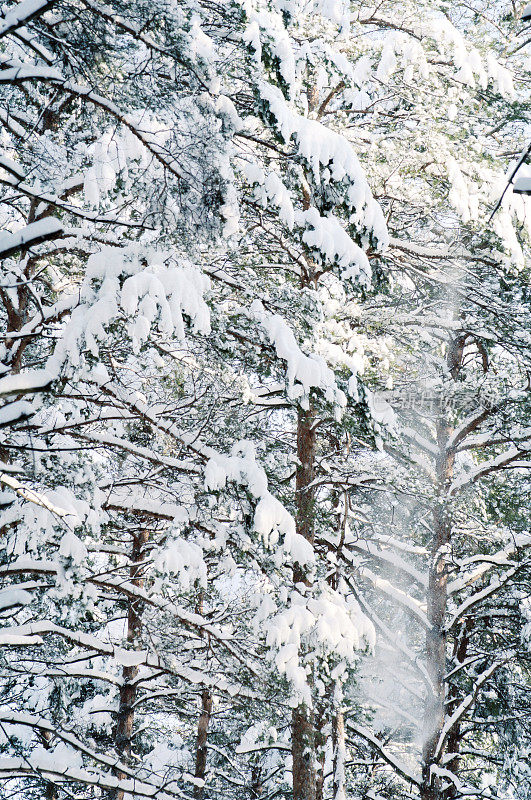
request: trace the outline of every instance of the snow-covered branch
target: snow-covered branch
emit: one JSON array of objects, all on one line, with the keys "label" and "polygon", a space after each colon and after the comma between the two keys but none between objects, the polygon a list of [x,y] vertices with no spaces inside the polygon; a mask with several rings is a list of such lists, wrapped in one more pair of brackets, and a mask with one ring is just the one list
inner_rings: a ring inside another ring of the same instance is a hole
[{"label": "snow-covered branch", "polygon": [[26,25],[34,19],[44,13],[54,5],[57,0],[24,0],[9,8],[9,9],[0,20],[0,38]]},{"label": "snow-covered branch", "polygon": [[30,247],[45,241],[56,238],[62,234],[63,227],[59,220],[52,217],[32,223],[20,230],[12,233],[5,233],[0,236],[0,258],[6,258],[15,253],[24,247]]},{"label": "snow-covered branch", "polygon": [[483,685],[504,662],[495,660],[490,666],[479,675],[468,695],[464,698],[450,717],[446,720],[442,729],[440,735],[435,751],[434,758],[437,759],[441,754],[445,743],[448,737],[455,726],[462,718],[474,702],[480,689]]},{"label": "snow-covered branch", "polygon": [[386,763],[401,777],[415,786],[420,787],[420,776],[411,771],[407,764],[401,761],[393,754],[389,750],[371,731],[361,726],[357,725],[350,720],[347,720],[346,725],[349,731],[366,741],[383,760]]},{"label": "snow-covered branch", "polygon": [[483,462],[467,473],[463,473],[452,482],[448,490],[449,496],[454,496],[463,489],[471,485],[487,475],[511,468],[514,469],[518,468],[531,469],[531,461],[522,459],[529,455],[530,448],[521,448],[514,446],[487,462]]},{"label": "snow-covered branch", "polygon": [[396,587],[389,581],[377,575],[367,567],[361,566],[357,570],[360,577],[369,582],[377,591],[381,592],[405,608],[421,625],[424,629],[429,630],[431,626],[426,615],[426,610],[424,605],[406,592]]},{"label": "snow-covered branch", "polygon": [[489,597],[497,592],[521,569],[522,565],[519,564],[506,571],[502,576],[494,576],[490,583],[483,589],[473,594],[461,603],[459,607],[454,612],[451,619],[446,626],[446,630],[451,630],[457,622],[461,620],[471,609]]}]

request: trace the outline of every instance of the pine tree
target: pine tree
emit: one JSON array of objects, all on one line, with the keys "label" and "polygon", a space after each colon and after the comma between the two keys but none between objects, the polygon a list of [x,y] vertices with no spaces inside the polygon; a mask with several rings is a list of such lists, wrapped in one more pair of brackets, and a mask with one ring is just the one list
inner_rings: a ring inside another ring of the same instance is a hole
[{"label": "pine tree", "polygon": [[[350,548],[360,556],[349,560],[358,567],[357,594],[360,603],[401,663],[402,675],[379,697],[371,692],[378,710],[375,729],[352,722],[348,728],[373,748],[380,763],[387,763],[400,781],[379,791],[416,793],[425,798],[464,796],[479,790],[477,783],[496,761],[493,752],[495,737],[486,740],[478,711],[498,680],[503,684],[507,652],[523,655],[518,643],[522,621],[514,621],[514,638],[508,636],[492,604],[493,595],[502,607],[507,595],[518,597],[527,579],[526,538],[498,529],[485,510],[483,497],[501,490],[495,475],[528,469],[527,411],[527,377],[528,327],[524,319],[526,271],[522,271],[527,240],[525,210],[510,194],[493,232],[485,232],[482,222],[488,218],[490,199],[496,195],[492,146],[521,136],[521,110],[504,67],[496,72],[492,50],[487,56],[491,83],[481,63],[486,41],[495,49],[492,37],[474,17],[472,27],[465,16],[459,22],[469,41],[444,21],[442,30],[459,48],[453,59],[439,65],[430,51],[429,14],[424,15],[422,28],[409,24],[408,35],[387,51],[389,93],[396,92],[398,81],[411,82],[396,56],[406,56],[404,41],[417,32],[427,56],[425,73],[414,82],[419,94],[430,86],[433,99],[428,111],[404,102],[405,89],[394,97],[394,115],[408,113],[415,144],[398,168],[392,163],[398,184],[407,169],[412,193],[392,196],[390,255],[395,271],[384,296],[366,306],[367,326],[388,333],[395,364],[390,368],[397,396],[388,393],[400,416],[399,438],[385,445],[397,463],[392,484],[398,494],[388,510],[372,496],[374,529],[365,531],[365,542],[350,541]],[[466,85],[459,87],[459,107],[449,108],[450,126],[444,113],[457,81]],[[460,149],[472,129],[476,144],[475,152]],[[373,23],[381,28],[394,26],[383,14]],[[452,138],[445,141],[440,131],[443,118],[445,133],[454,127]],[[484,92],[494,99],[488,110],[482,105]],[[397,667],[383,658],[383,675]],[[393,177],[383,183],[383,191],[390,196]],[[388,726],[398,727],[387,747]],[[490,572],[501,569],[499,588]],[[417,53],[416,64],[422,63],[417,43],[410,43]],[[468,571],[482,563],[474,580]],[[404,229],[416,240],[405,242]],[[518,667],[526,674],[525,658]],[[416,719],[424,719],[422,733]]]}]

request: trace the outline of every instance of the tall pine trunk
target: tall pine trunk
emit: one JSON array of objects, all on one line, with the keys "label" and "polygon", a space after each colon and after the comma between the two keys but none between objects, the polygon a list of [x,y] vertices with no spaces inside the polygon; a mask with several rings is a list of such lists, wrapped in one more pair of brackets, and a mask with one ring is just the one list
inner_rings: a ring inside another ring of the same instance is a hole
[{"label": "tall pine trunk", "polygon": [[336,683],[334,691],[332,715],[332,735],[333,757],[333,785],[332,800],[345,800],[345,762],[346,754],[344,717],[342,705],[342,691],[340,683]]},{"label": "tall pine trunk", "polygon": [[202,691],[201,696],[201,711],[198,722],[196,745],[195,777],[203,782],[202,785],[194,785],[194,797],[198,800],[204,797],[204,782],[206,778],[207,752],[207,740],[208,730],[212,709],[212,704],[213,700],[211,690],[205,687]]},{"label": "tall pine trunk", "polygon": [[[461,741],[461,725],[458,721],[453,727],[449,734],[446,749],[447,759],[446,764],[448,769],[457,774],[460,760],[459,756]],[[455,643],[452,662],[461,665],[466,659],[470,637],[470,631],[472,626],[470,618],[463,623],[461,631]],[[448,691],[447,715],[451,715],[454,712],[460,701],[460,695],[455,685],[450,685]],[[457,796],[457,790],[451,789],[447,796],[452,798]]]},{"label": "tall pine trunk", "polygon": [[[122,672],[122,684],[120,688],[119,707],[117,722],[115,729],[115,749],[120,760],[125,764],[130,763],[132,754],[133,731],[137,690],[136,679],[139,671],[138,666],[124,666]],[[129,573],[130,581],[134,586],[142,587],[144,583],[142,563],[149,535],[146,529],[133,534],[131,554],[131,564]],[[143,603],[137,598],[129,597],[128,602],[127,625],[126,639],[128,644],[133,645],[137,644],[142,630]],[[111,793],[112,800],[123,800],[124,794],[122,790],[118,789]],[[123,771],[116,769],[116,776],[120,779],[127,777]]]},{"label": "tall pine trunk", "polygon": [[[194,777],[202,781],[202,785],[194,785],[194,796],[197,800],[201,800],[204,795],[204,783],[206,779],[207,753],[207,744],[208,730],[212,711],[213,697],[211,690],[206,686],[202,689],[201,696],[201,710],[198,721],[197,729],[195,759],[195,770]],[[197,614],[202,615],[203,613],[204,592],[200,591],[195,609]]]},{"label": "tall pine trunk", "polygon": [[315,740],[316,774],[316,783],[315,796],[316,800],[323,800],[325,771],[326,751],[327,738],[326,731],[326,725],[328,716],[327,711],[327,699],[326,695],[321,701],[317,703],[316,712],[314,716]]},{"label": "tall pine trunk", "polygon": [[430,626],[426,636],[427,668],[431,683],[431,693],[427,699],[424,720],[424,734],[421,796],[422,800],[442,800],[443,794],[439,780],[432,772],[432,768],[439,763],[442,753],[437,752],[438,744],[446,716],[446,656],[447,640],[445,628],[445,620],[447,607],[448,553],[451,541],[452,521],[447,492],[453,476],[454,454],[447,450],[447,443],[452,432],[450,426],[444,419],[440,419],[437,425],[438,455],[436,467],[437,471],[437,491],[433,513],[433,533],[431,545],[428,581],[427,608],[427,615]]},{"label": "tall pine trunk", "polygon": [[[297,449],[298,463],[296,475],[296,501],[297,513],[296,520],[297,532],[313,545],[314,541],[314,513],[315,491],[312,485],[315,473],[315,447],[316,443],[315,424],[315,415],[311,406],[308,410],[299,409],[297,427]],[[293,800],[316,800],[316,742],[313,712],[304,702],[293,710],[292,719],[293,794]],[[294,584],[303,583],[309,588],[309,578],[300,565],[296,564],[294,570]]]}]

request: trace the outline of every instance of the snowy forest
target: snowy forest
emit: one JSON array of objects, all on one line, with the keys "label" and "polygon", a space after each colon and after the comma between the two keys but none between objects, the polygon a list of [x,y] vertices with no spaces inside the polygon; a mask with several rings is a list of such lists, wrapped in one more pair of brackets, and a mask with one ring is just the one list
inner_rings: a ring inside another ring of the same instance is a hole
[{"label": "snowy forest", "polygon": [[0,799],[21,800],[531,800],[531,5],[505,0],[5,0],[0,18]]}]

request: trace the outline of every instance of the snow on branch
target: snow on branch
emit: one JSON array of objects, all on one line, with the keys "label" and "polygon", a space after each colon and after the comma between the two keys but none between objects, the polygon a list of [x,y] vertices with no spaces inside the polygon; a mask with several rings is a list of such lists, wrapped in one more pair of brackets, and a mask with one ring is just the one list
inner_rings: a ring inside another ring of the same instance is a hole
[{"label": "snow on branch", "polygon": [[107,433],[103,434],[81,432],[79,429],[75,434],[76,437],[94,444],[122,450],[154,464],[172,468],[184,473],[199,474],[198,468],[192,462],[160,454],[149,448],[137,445],[124,438],[117,437]]},{"label": "snow on branch", "polygon": [[482,685],[486,682],[499,666],[505,662],[499,661],[494,661],[484,672],[479,675],[471,691],[462,701],[451,716],[447,719],[441,731],[439,739],[433,757],[436,761],[440,756],[449,734],[473,703]]},{"label": "snow on branch", "polygon": [[0,776],[5,780],[9,778],[39,775],[55,783],[74,782],[96,787],[107,790],[120,790],[134,797],[161,800],[169,800],[182,799],[182,789],[174,792],[168,786],[164,790],[153,784],[133,778],[119,779],[107,773],[100,773],[76,767],[70,767],[65,764],[57,763],[52,754],[45,763],[33,757],[8,757],[0,758]]},{"label": "snow on branch", "polygon": [[374,238],[380,248],[385,249],[388,243],[388,233],[382,210],[373,197],[363,170],[352,146],[345,137],[329,129],[320,122],[300,115],[288,105],[280,89],[266,82],[260,82],[258,89],[261,97],[275,120],[277,129],[285,142],[295,141],[300,155],[308,164],[313,172],[315,183],[320,184],[323,170],[328,170],[332,181],[339,183],[345,179],[349,185],[346,194],[347,204],[352,212],[350,222],[364,227]]},{"label": "snow on branch", "polygon": [[508,570],[502,577],[495,576],[487,586],[466,599],[456,610],[446,627],[446,630],[451,630],[454,625],[472,608],[496,592],[516,574],[522,565],[520,564]]},{"label": "snow on branch", "polygon": [[53,503],[44,495],[35,491],[29,487],[22,484],[12,476],[5,473],[0,473],[0,483],[10,488],[17,494],[25,500],[39,506],[43,507],[51,513],[60,518],[65,518],[69,516],[71,512],[65,510],[57,506]]},{"label": "snow on branch", "polygon": [[479,413],[476,412],[469,416],[454,430],[447,443],[446,448],[448,452],[455,452],[457,447],[469,434],[475,430],[487,419],[499,410],[499,406],[482,409]]},{"label": "snow on branch", "polygon": [[178,178],[182,177],[177,160],[169,156],[167,148],[157,144],[154,137],[134,123],[129,115],[123,113],[116,104],[89,88],[68,80],[55,67],[43,67],[30,62],[24,63],[13,61],[4,61],[6,68],[0,70],[0,83],[22,83],[28,81],[42,81],[59,87],[64,91],[82,100],[86,100],[110,115],[128,129],[154,157],[166,169]]},{"label": "snow on branch", "polygon": [[[0,645],[11,646],[43,645],[45,635],[57,635],[72,644],[87,650],[91,659],[91,652],[110,657],[122,666],[141,666],[179,678],[192,685],[205,686],[230,697],[244,696],[250,699],[257,699],[257,694],[252,689],[239,684],[232,683],[223,676],[213,676],[200,670],[180,665],[175,658],[170,657],[164,660],[156,654],[147,651],[127,650],[103,640],[94,635],[73,631],[46,620],[40,622],[0,629]],[[32,562],[26,558],[27,567],[24,571],[37,571],[47,574],[58,572],[57,565],[47,562]],[[118,679],[105,673],[99,673],[89,670],[86,675],[119,683]],[[58,673],[59,676],[78,675],[79,669],[76,662],[76,667],[68,668],[63,665]],[[16,574],[12,571],[3,569],[0,574]]]},{"label": "snow on branch", "polygon": [[[72,748],[71,754],[75,761],[75,751],[90,757],[94,761],[114,769],[117,765],[116,759],[94,750],[86,745],[76,736],[64,730],[59,725],[54,725],[44,718],[32,714],[12,712],[1,710],[0,715],[0,725],[22,726],[45,732],[55,739],[59,739]],[[134,777],[134,772],[124,764],[118,762],[121,772],[130,777]],[[50,761],[55,762],[55,757],[50,755]],[[48,764],[42,764],[41,768],[47,769]],[[66,764],[63,766],[73,766]]]},{"label": "snow on branch", "polygon": [[474,483],[481,478],[495,472],[510,468],[531,468],[531,461],[521,460],[521,458],[529,454],[531,448],[518,448],[514,446],[492,459],[479,465],[468,473],[460,475],[450,486],[448,492],[449,496],[455,495],[462,489]]},{"label": "snow on branch", "polygon": [[[132,228],[149,229],[151,228],[144,223],[125,220],[121,218],[116,217],[111,214],[101,214],[90,212],[63,201],[55,195],[47,193],[43,193],[35,188],[23,182],[20,177],[0,177],[0,183],[16,189],[27,197],[31,199],[64,211],[77,217],[92,222]],[[0,78],[2,73],[0,70]]]},{"label": "snow on branch", "polygon": [[32,246],[48,240],[54,239],[61,235],[63,227],[60,221],[53,217],[49,217],[30,224],[16,232],[5,232],[0,234],[0,258],[7,258],[25,246]]},{"label": "snow on branch", "polygon": [[[20,164],[15,161],[4,155],[0,155],[0,167],[10,174],[16,178],[23,181],[26,177],[25,171],[23,169]],[[0,120],[5,123],[7,121],[0,116]]]},{"label": "snow on branch", "polygon": [[391,582],[378,576],[366,567],[360,567],[358,570],[360,576],[373,585],[375,589],[382,592],[408,610],[426,630],[430,630],[431,626],[427,616],[425,608],[422,604],[407,593],[393,586]]},{"label": "snow on branch", "polygon": [[267,546],[275,546],[278,540],[278,535],[282,534],[282,543],[278,551],[280,555],[285,554],[294,563],[312,565],[315,557],[313,549],[306,539],[297,532],[294,518],[281,503],[268,489],[268,481],[265,471],[256,460],[255,448],[251,441],[235,442],[229,457],[202,445],[202,452],[209,457],[205,470],[205,487],[212,491],[223,489],[229,480],[248,487],[249,492],[256,502],[254,518],[254,529],[263,539]]},{"label": "snow on branch", "polygon": [[[510,560],[518,551],[524,548],[531,547],[531,534],[523,533],[525,534],[516,534],[511,545],[496,553],[474,556],[459,563],[459,567],[463,574],[458,578],[449,583],[447,589],[449,595],[454,594],[470,584],[475,582],[485,574],[495,567],[503,567],[514,566]],[[467,568],[475,564],[478,566],[467,572]]]},{"label": "snow on branch", "polygon": [[10,8],[0,20],[0,38],[11,32],[25,25],[36,17],[41,15],[55,4],[56,0],[24,0]]},{"label": "snow on branch", "polygon": [[272,314],[265,311],[260,301],[255,300],[251,305],[250,312],[251,316],[259,322],[268,336],[271,343],[275,348],[277,356],[288,364],[286,378],[289,399],[298,399],[303,408],[308,408],[310,390],[315,387],[323,391],[326,400],[334,404],[338,410],[345,408],[347,401],[346,397],[337,385],[334,373],[321,355],[314,353],[307,354],[302,351],[291,328],[284,318],[278,314]]},{"label": "snow on branch", "polygon": [[[216,626],[211,624],[200,614],[191,612],[174,602],[170,602],[161,596],[152,594],[129,581],[125,581],[112,575],[102,575],[94,576],[88,575],[85,582],[104,589],[110,589],[133,599],[140,600],[146,604],[178,619],[185,627],[202,631],[218,642],[253,673],[259,674],[258,666],[247,657],[241,654],[235,645],[231,644],[232,634],[224,632]],[[59,635],[86,648],[91,648],[108,655],[113,655],[120,663],[120,658],[131,656],[136,651],[126,651],[103,642],[96,637],[88,634],[74,632],[49,622],[21,626],[11,632],[23,635],[30,635],[46,633]],[[10,565],[0,568],[0,577],[11,574],[18,574],[22,572],[51,574],[58,573],[59,565],[49,561],[43,562],[20,559]],[[162,662],[144,650],[139,656],[137,652],[135,656],[140,658],[139,662],[147,666],[162,667]]]},{"label": "snow on branch", "polygon": [[198,73],[197,69],[194,69],[191,61],[180,56],[178,49],[174,47],[170,48],[161,46],[150,35],[146,33],[143,27],[114,12],[110,5],[105,5],[102,6],[90,0],[82,0],[84,6],[89,9],[95,14],[130,35],[135,39],[143,43],[148,49],[170,58],[193,74],[203,88],[208,90],[208,86]]},{"label": "snow on branch", "polygon": [[400,761],[385,747],[383,743],[366,728],[359,726],[348,720],[346,724],[348,729],[353,733],[368,742],[371,746],[386,763],[400,776],[414,785],[420,788],[421,784],[420,776],[413,773],[405,763]]},{"label": "snow on branch", "polygon": [[295,221],[297,225],[305,229],[301,239],[309,248],[321,254],[323,262],[331,264],[337,263],[343,270],[341,276],[343,280],[356,279],[363,285],[370,285],[371,279],[371,271],[368,259],[365,253],[351,238],[341,224],[338,218],[331,214],[327,216],[321,216],[317,208],[312,206],[305,211],[296,211],[295,216]]},{"label": "snow on branch", "polygon": [[29,418],[34,413],[35,409],[34,405],[30,402],[23,400],[16,400],[16,401],[8,403],[1,407],[0,408],[0,427],[4,427]]},{"label": "snow on branch", "polygon": [[460,796],[466,795],[467,797],[484,796],[484,789],[475,789],[462,783],[454,772],[448,769],[435,764],[431,766],[430,771],[431,775],[441,778],[446,779],[447,782],[440,787],[443,792],[453,786]]},{"label": "snow on branch", "polygon": [[0,380],[0,397],[3,397],[15,394],[20,395],[42,391],[49,387],[50,385],[57,376],[51,369],[43,369],[39,370],[28,370],[25,372],[5,377]]}]

